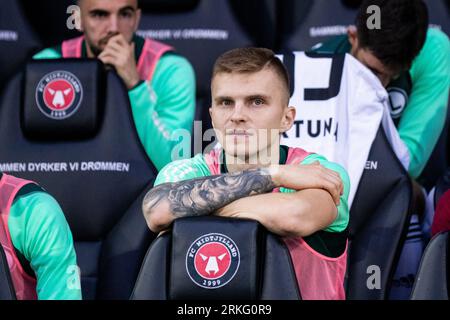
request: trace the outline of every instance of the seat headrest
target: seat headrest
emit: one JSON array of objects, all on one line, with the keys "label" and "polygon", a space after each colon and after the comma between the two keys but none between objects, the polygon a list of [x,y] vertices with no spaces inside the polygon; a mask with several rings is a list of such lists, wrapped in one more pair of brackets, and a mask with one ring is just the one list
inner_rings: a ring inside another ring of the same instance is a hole
[{"label": "seat headrest", "polygon": [[170,287],[169,294],[171,299],[212,299],[256,299],[260,290],[261,272],[263,261],[262,253],[258,252],[258,248],[263,247],[264,242],[262,228],[256,221],[227,219],[207,216],[194,219],[178,219],[173,228],[173,234],[171,260],[171,271],[169,283]]},{"label": "seat headrest", "polygon": [[24,98],[22,102],[22,125],[25,136],[31,140],[76,140],[92,137],[97,132],[100,122],[104,103],[101,98],[104,94],[105,87],[104,82],[105,73],[103,65],[97,60],[90,59],[33,60],[27,64],[24,80]]},{"label": "seat headrest", "polygon": [[140,0],[139,3],[140,8],[145,11],[160,12],[179,12],[191,10],[197,6],[200,0]]}]

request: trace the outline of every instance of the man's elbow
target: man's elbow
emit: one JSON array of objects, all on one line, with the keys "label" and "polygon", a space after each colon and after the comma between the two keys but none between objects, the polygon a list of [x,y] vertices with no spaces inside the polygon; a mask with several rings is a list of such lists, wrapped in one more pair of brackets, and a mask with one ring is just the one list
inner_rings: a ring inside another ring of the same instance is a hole
[{"label": "man's elbow", "polygon": [[319,230],[321,230],[317,227],[318,226],[310,221],[306,221],[297,217],[298,216],[295,216],[291,218],[293,219],[289,219],[283,228],[284,230],[283,232],[285,236],[297,238],[298,237],[305,237],[310,235],[314,233]]},{"label": "man's elbow", "polygon": [[172,213],[170,211],[169,206],[167,202],[163,201],[163,202],[152,206],[146,205],[144,202],[143,209],[144,217],[146,221],[147,225],[152,232],[157,233],[166,229],[169,227],[173,219]]},{"label": "man's elbow", "polygon": [[297,203],[295,208],[292,214],[285,224],[285,230],[288,235],[294,237],[306,237],[329,226],[335,219],[337,215],[337,208],[332,201],[328,204],[322,203],[319,207],[307,201],[302,201],[301,203]]}]

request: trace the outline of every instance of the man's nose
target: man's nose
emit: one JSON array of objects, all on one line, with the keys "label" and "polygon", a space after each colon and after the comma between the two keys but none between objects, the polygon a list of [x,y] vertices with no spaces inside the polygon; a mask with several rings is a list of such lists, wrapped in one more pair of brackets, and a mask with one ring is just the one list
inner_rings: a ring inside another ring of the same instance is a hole
[{"label": "man's nose", "polygon": [[118,32],[119,24],[118,17],[116,15],[112,14],[111,14],[109,18],[109,32],[112,33]]},{"label": "man's nose", "polygon": [[230,120],[234,122],[241,122],[246,120],[247,118],[245,107],[242,103],[236,103],[235,107],[233,108],[233,112]]}]

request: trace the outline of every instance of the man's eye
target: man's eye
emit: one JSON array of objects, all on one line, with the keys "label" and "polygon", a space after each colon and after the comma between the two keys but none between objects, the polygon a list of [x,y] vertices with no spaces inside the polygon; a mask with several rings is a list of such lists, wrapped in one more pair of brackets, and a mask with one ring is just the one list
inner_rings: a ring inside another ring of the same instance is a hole
[{"label": "man's eye", "polygon": [[220,104],[223,106],[228,106],[232,105],[232,101],[230,100],[223,100]]},{"label": "man's eye", "polygon": [[259,106],[264,104],[266,102],[262,99],[256,98],[258,99],[254,99],[253,102],[253,104]]},{"label": "man's eye", "polygon": [[131,18],[132,16],[132,12],[130,11],[125,11],[127,12],[122,12],[121,15],[123,18]]},{"label": "man's eye", "polygon": [[93,12],[91,15],[92,17],[97,18],[103,18],[107,16],[107,14],[103,12]]}]

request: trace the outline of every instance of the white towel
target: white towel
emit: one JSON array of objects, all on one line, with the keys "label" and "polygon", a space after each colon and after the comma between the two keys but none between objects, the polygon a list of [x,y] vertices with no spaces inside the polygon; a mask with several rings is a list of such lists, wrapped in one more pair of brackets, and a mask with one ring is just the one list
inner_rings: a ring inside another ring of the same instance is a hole
[{"label": "white towel", "polygon": [[[409,165],[409,155],[405,144],[401,141],[397,131],[390,117],[388,105],[389,101],[387,92],[378,79],[371,71],[350,55],[346,54],[341,68],[333,69],[335,74],[331,75],[332,57],[325,57],[309,56],[302,52],[294,52],[295,60],[295,76],[294,91],[289,104],[297,108],[296,121],[294,125],[282,139],[281,143],[291,147],[300,147],[310,152],[314,152],[325,156],[328,160],[341,164],[347,171],[350,178],[351,187],[349,195],[349,206],[351,206],[369,154],[374,139],[381,123],[397,156],[406,169]],[[323,100],[315,101],[305,100],[305,89],[329,88],[331,76],[336,79],[339,86],[336,96]],[[342,74],[339,81],[340,69],[342,69]],[[279,55],[279,59],[283,60],[283,56]]]}]

